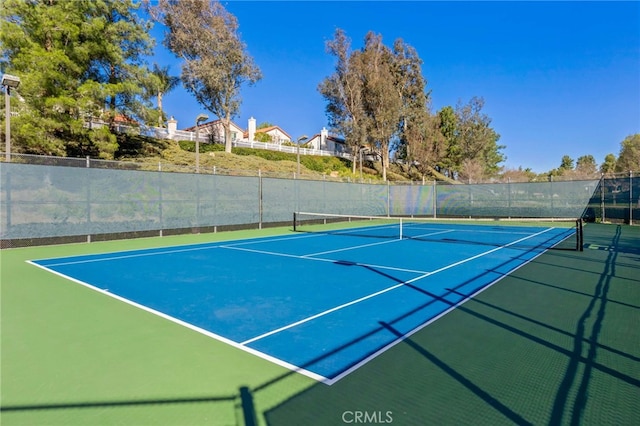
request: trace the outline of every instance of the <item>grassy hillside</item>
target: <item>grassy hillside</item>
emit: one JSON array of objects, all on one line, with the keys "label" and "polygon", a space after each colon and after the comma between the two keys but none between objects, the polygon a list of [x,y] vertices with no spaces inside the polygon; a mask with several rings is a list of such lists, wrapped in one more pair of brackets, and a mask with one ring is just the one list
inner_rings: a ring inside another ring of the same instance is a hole
[{"label": "grassy hillside", "polygon": [[[297,158],[296,154],[258,149],[244,148],[233,148],[232,153],[224,153],[224,146],[219,144],[200,144],[200,169],[211,170],[215,167],[218,172],[225,173],[255,175],[259,171],[268,175],[291,177],[298,171]],[[189,141],[180,141],[158,140],[146,137],[130,135],[121,135],[119,139],[120,148],[116,154],[116,160],[132,161],[143,165],[144,169],[157,170],[160,162],[164,170],[170,170],[172,166],[185,167],[195,167],[196,162],[195,147],[195,142]],[[300,171],[303,178],[322,179],[324,175],[338,178],[360,179],[360,168],[353,175],[351,161],[335,157],[300,155]],[[363,178],[367,180],[381,180],[381,171],[370,164],[363,167]],[[406,177],[398,175],[396,180],[406,180]]]},{"label": "grassy hillside", "polygon": [[[246,148],[233,148],[232,153],[225,153],[223,145],[200,143],[200,164],[201,172],[213,172],[215,167],[216,173],[248,175],[257,175],[259,170],[263,175],[278,177],[292,177],[298,172],[297,154],[270,150]],[[144,169],[157,170],[160,162],[163,171],[192,169],[196,167],[195,142],[162,140],[142,136],[121,134],[118,137],[119,148],[115,156],[117,160],[132,161],[143,165]],[[303,179],[322,179],[327,177],[360,181],[360,164],[356,165],[356,172],[352,173],[352,161],[343,158],[324,156],[300,155],[300,173]],[[387,171],[387,178],[391,181],[420,181],[424,178],[413,167],[399,164],[392,164]],[[380,162],[365,161],[362,170],[362,178],[366,181],[382,181],[382,166]],[[450,180],[433,170],[427,180]]]}]

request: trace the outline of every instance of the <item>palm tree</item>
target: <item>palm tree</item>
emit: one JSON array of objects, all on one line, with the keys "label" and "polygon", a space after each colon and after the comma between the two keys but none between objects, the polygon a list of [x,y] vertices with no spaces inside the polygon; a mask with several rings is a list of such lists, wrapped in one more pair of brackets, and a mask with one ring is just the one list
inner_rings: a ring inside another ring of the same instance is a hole
[{"label": "palm tree", "polygon": [[152,74],[157,78],[157,85],[156,89],[157,93],[157,102],[159,113],[159,127],[163,127],[164,117],[162,106],[162,99],[163,95],[176,88],[180,81],[179,77],[171,76],[169,73],[169,66],[160,67],[154,62]]}]

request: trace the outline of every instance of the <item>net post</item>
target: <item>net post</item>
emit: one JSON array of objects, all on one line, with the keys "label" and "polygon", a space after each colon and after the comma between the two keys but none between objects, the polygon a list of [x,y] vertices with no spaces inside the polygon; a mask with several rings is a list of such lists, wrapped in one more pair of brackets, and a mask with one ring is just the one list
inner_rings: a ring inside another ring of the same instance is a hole
[{"label": "net post", "polygon": [[293,231],[296,232],[297,215],[296,212],[293,212]]},{"label": "net post", "polygon": [[399,220],[399,239],[402,240],[403,238],[403,221],[402,216]]},{"label": "net post", "polygon": [[583,251],[583,226],[582,219],[578,218],[575,223],[576,229],[576,251]]},{"label": "net post", "polygon": [[582,219],[579,219],[580,235],[580,251],[583,251],[584,249],[584,238],[583,227],[583,223]]}]

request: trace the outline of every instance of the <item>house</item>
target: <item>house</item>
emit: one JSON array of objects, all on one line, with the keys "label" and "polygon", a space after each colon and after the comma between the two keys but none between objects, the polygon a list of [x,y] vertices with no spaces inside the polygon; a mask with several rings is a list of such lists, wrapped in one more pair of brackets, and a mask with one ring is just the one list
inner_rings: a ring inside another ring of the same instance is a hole
[{"label": "house", "polygon": [[[225,143],[225,137],[222,120],[218,119],[213,121],[201,124],[198,127],[198,132],[200,136],[207,135],[209,140],[215,143]],[[242,138],[243,133],[243,129],[233,122],[230,123],[231,139],[234,142]],[[182,130],[188,132],[196,132],[196,125]]]},{"label": "house", "polygon": [[327,151],[339,153],[349,153],[349,150],[346,144],[344,139],[334,136],[329,135],[328,131],[324,126],[320,133],[314,135],[307,140],[306,146],[311,149]]},{"label": "house", "polygon": [[251,142],[256,140],[255,137],[256,133],[263,133],[269,136],[271,140],[270,141],[271,143],[280,144],[287,142],[291,142],[292,140],[291,136],[281,128],[278,126],[272,126],[256,129],[256,122],[255,118],[251,117],[248,121],[248,130],[243,133],[243,138]]}]

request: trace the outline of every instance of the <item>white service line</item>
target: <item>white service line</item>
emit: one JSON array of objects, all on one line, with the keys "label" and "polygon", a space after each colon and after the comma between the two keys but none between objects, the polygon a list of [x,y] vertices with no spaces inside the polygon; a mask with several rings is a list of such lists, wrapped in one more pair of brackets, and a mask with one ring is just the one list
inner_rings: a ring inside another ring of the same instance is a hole
[{"label": "white service line", "polygon": [[[244,248],[232,246],[220,246],[220,248],[232,250],[236,250],[281,257],[285,257],[306,260],[334,263],[338,262],[340,260],[315,257],[311,257],[275,252]],[[365,264],[354,262],[354,265],[368,266],[369,267],[404,272],[422,274],[426,271],[400,268],[381,265]]]},{"label": "white service line", "polygon": [[[301,257],[305,258],[334,253],[351,250],[383,244],[396,243],[403,240],[397,239],[391,239],[391,240],[361,245],[349,247],[333,250],[302,255]],[[421,235],[413,238],[418,238],[451,232],[454,230],[447,230]]]},{"label": "white service line", "polygon": [[[379,291],[332,308],[311,316],[260,335],[244,341],[239,345],[246,345],[261,339],[297,326],[344,308],[385,293],[413,282],[418,281],[427,277],[449,269],[487,255],[533,237],[540,235],[553,229],[548,227],[547,229],[512,242],[503,246],[498,247],[454,263],[424,274],[415,278],[392,286]],[[360,264],[363,266],[372,266],[370,265]]]},{"label": "white service line", "polygon": [[[317,237],[318,234],[310,235],[272,238],[266,237],[259,238],[268,238],[263,241],[243,240],[237,243],[221,241],[217,242],[198,244],[198,247],[182,248],[178,248],[171,250],[163,250],[163,248],[140,249],[134,251],[144,251],[143,253],[127,254],[112,256],[98,257],[91,259],[64,262],[49,264],[44,266],[51,267],[78,264],[98,262],[131,258],[170,254],[185,252],[215,249],[223,246],[228,248],[237,245],[256,244],[266,242],[280,241],[284,240]],[[100,254],[96,254],[91,256],[101,256]],[[44,261],[49,259],[40,259]],[[130,250],[123,253],[132,251]]]},{"label": "white service line", "polygon": [[[147,249],[151,252],[126,255],[105,257],[101,257],[93,259],[88,259],[75,261],[63,262],[51,264],[43,265],[46,267],[51,267],[78,264],[98,262],[124,259],[140,257],[144,257],[165,254],[170,254],[184,252],[204,250],[214,249],[220,247],[217,245],[210,245],[212,246],[190,248],[188,249],[180,249],[164,251],[152,251],[155,249]],[[99,254],[95,256],[100,256]]]}]

